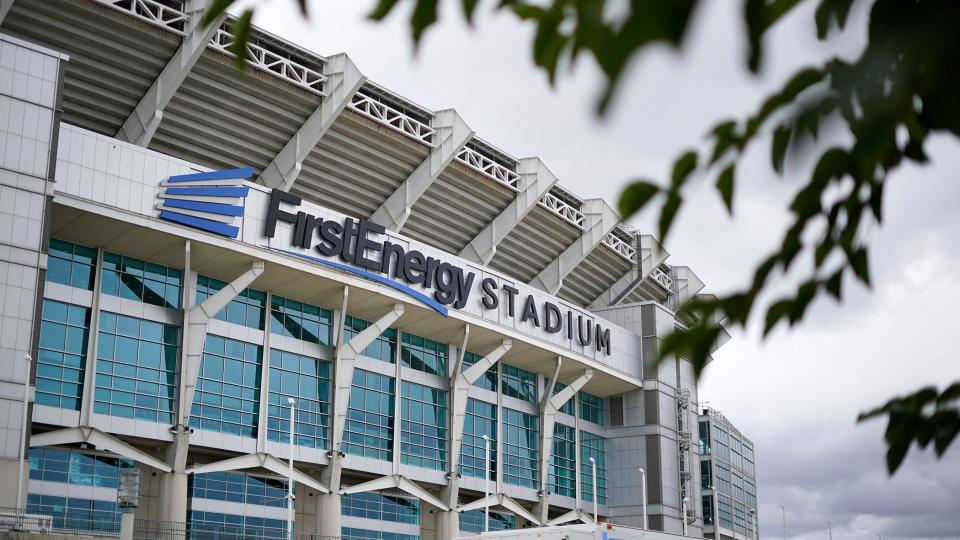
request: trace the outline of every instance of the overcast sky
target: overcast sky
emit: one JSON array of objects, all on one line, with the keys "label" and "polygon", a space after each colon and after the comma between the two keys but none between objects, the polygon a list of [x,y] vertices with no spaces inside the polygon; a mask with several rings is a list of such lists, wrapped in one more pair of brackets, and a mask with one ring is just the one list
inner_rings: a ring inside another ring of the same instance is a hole
[{"label": "overcast sky", "polygon": [[[940,460],[914,448],[896,478],[888,479],[883,463],[882,420],[856,426],[857,413],[924,385],[960,380],[960,363],[955,356],[960,340],[955,306],[960,305],[960,181],[960,145],[943,137],[931,142],[932,165],[898,171],[886,190],[884,224],[871,230],[873,291],[847,282],[843,306],[821,299],[801,327],[778,330],[762,343],[755,332],[735,331],[701,381],[701,397],[730,418],[756,444],[761,535],[774,538],[783,535],[779,505],[786,506],[787,536],[798,539],[826,539],[826,520],[832,521],[836,539],[960,538],[960,441]],[[456,108],[478,135],[517,157],[540,155],[571,191],[585,198],[602,197],[614,203],[625,180],[635,177],[663,178],[680,150],[704,143],[703,134],[718,120],[745,114],[798,67],[833,54],[856,55],[864,40],[866,20],[862,7],[844,36],[825,45],[815,41],[811,5],[789,16],[768,39],[767,61],[761,78],[749,75],[743,67],[744,43],[738,1],[703,1],[682,51],[655,50],[636,61],[608,118],[600,121],[592,113],[600,82],[596,68],[585,57],[552,88],[530,59],[531,30],[505,15],[490,13],[491,2],[481,3],[477,29],[466,28],[456,2],[446,1],[441,25],[427,34],[417,57],[413,55],[405,15],[377,25],[363,19],[372,2],[310,2],[313,14],[309,23],[300,22],[292,0],[274,0],[256,18],[256,24],[321,54],[347,52],[367,77],[430,109]],[[690,266],[707,285],[706,292],[724,292],[744,287],[755,263],[777,244],[786,225],[785,207],[805,168],[796,163],[782,180],[768,168],[769,142],[758,143],[739,172],[735,219],[728,219],[711,185],[696,185],[666,246],[672,264]],[[631,220],[651,233],[651,215]]]}]

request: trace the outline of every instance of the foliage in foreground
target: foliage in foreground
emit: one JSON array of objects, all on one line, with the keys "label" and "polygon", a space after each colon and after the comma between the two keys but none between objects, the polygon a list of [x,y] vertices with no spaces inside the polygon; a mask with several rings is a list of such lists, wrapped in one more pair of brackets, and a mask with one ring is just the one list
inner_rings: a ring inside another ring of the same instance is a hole
[{"label": "foliage in foreground", "polygon": [[[838,58],[799,70],[749,117],[724,121],[710,128],[707,148],[686,150],[675,160],[671,176],[666,182],[635,180],[626,185],[618,204],[624,219],[651,205],[659,204],[659,238],[664,242],[684,201],[684,193],[694,178],[712,177],[722,204],[732,213],[738,163],[750,145],[772,133],[770,161],[777,174],[782,174],[788,153],[804,145],[815,147],[816,159],[812,172],[787,209],[793,219],[778,249],[768,255],[754,270],[745,289],[728,295],[694,298],[681,307],[680,316],[695,322],[664,339],[661,357],[680,355],[692,361],[697,375],[705,367],[721,330],[713,321],[744,327],[754,318],[761,316],[765,335],[782,322],[791,326],[802,320],[814,299],[825,295],[841,300],[846,275],[870,286],[868,240],[863,233],[866,224],[882,222],[884,188],[889,174],[905,162],[926,163],[925,144],[929,135],[940,131],[960,136],[960,29],[960,2],[949,0],[863,0],[869,7],[868,43],[859,57],[851,62]],[[535,27],[532,56],[553,83],[560,68],[586,54],[594,59],[606,78],[605,89],[597,103],[598,114],[606,111],[629,60],[651,44],[682,45],[699,0],[609,2],[605,0],[552,0],[540,2],[501,0],[496,7]],[[959,381],[942,392],[930,386],[859,416],[859,421],[887,415],[887,466],[891,475],[898,469],[913,441],[923,448],[932,443],[938,456],[943,454],[960,431],[960,385]],[[743,13],[749,46],[746,64],[755,73],[762,65],[765,33],[800,4],[802,0],[745,0]],[[410,6],[411,33],[415,44],[438,19],[440,0],[380,0],[369,16],[381,21],[402,4]],[[817,34],[820,40],[843,30],[855,0],[806,0],[814,4]],[[808,261],[814,270],[788,294],[764,307],[757,300],[800,261]],[[820,149],[812,145],[826,122],[842,124],[851,135],[851,144]],[[236,55],[242,64],[253,11],[251,7],[235,21]],[[213,0],[204,21],[214,21],[235,0]],[[479,1],[460,0],[464,16],[472,24]],[[306,15],[306,0],[295,0]],[[624,7],[615,16],[612,4]]]}]

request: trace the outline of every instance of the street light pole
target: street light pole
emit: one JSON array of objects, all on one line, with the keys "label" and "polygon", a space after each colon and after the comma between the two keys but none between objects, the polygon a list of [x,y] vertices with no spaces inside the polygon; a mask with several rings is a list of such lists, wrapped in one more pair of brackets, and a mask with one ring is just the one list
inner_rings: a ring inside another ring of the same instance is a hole
[{"label": "street light pole", "polygon": [[785,513],[785,509],[784,505],[780,505],[782,513],[783,531],[783,536],[784,540],[787,540],[787,533],[786,524]]},{"label": "street light pole", "polygon": [[16,511],[21,512],[23,508],[23,492],[26,435],[28,424],[28,408],[30,371],[32,358],[29,354],[25,354],[23,358],[26,363],[23,398],[22,407],[23,405],[20,444],[19,448],[18,479],[16,498]]},{"label": "street light pole", "polygon": [[647,483],[645,469],[643,468],[638,468],[641,476],[642,490],[642,501],[643,523],[643,529],[648,530],[647,499]]},{"label": "street light pole", "polygon": [[828,529],[829,540],[832,540],[832,525],[830,521],[829,520],[827,521]]},{"label": "street light pole", "polygon": [[589,457],[592,469],[592,487],[593,503],[594,523],[597,524],[598,522],[598,514],[597,491],[596,461],[593,457]]},{"label": "street light pole", "polygon": [[484,531],[485,533],[489,531],[489,487],[490,465],[490,439],[485,433],[482,437],[484,441],[485,463],[484,514]]},{"label": "street light pole", "polygon": [[288,509],[287,530],[289,539],[293,540],[294,522],[294,441],[295,419],[295,399],[289,396],[288,403],[290,406],[290,422],[289,459],[288,482],[288,493],[287,497]]},{"label": "street light pole", "polygon": [[[687,506],[689,501],[689,497],[683,497],[681,501],[681,512],[682,526],[683,536],[687,537],[688,533],[687,510]],[[718,538],[720,536],[715,536]]]}]

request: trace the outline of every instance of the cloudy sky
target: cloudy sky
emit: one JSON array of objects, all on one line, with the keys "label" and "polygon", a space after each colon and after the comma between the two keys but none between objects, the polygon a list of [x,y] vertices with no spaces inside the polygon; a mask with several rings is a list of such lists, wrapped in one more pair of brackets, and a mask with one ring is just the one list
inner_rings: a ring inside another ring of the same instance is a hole
[{"label": "cloudy sky", "polygon": [[[960,304],[960,204],[960,184],[952,177],[960,167],[957,141],[944,138],[931,141],[932,164],[898,171],[886,192],[884,225],[871,229],[873,290],[848,282],[843,306],[822,299],[800,327],[778,330],[761,343],[755,330],[734,332],[734,339],[721,349],[702,380],[701,398],[722,411],[757,444],[761,534],[775,538],[783,534],[779,505],[786,506],[787,536],[797,539],[826,539],[826,521],[832,521],[835,538],[960,538],[960,441],[940,460],[914,448],[896,478],[889,479],[883,466],[882,421],[856,426],[856,413],[921,386],[960,380],[960,363],[954,355],[960,343],[955,307]],[[636,60],[609,117],[600,121],[591,113],[600,84],[597,70],[585,57],[552,88],[530,60],[531,30],[483,3],[475,30],[466,27],[454,2],[445,3],[444,24],[428,33],[417,56],[412,53],[406,19],[395,15],[385,24],[372,24],[362,17],[373,2],[310,2],[313,14],[308,24],[299,21],[291,0],[275,0],[256,19],[257,24],[324,55],[346,51],[369,78],[431,109],[456,108],[479,135],[517,157],[540,155],[570,190],[586,198],[601,196],[613,202],[626,179],[637,177],[663,178],[680,150],[703,143],[703,133],[718,120],[750,112],[762,98],[799,67],[832,54],[856,55],[864,40],[866,20],[862,7],[843,36],[825,45],[815,41],[811,5],[782,22],[768,40],[768,57],[762,76],[753,77],[743,69],[744,43],[738,1],[718,0],[702,3],[683,51],[655,50]],[[767,165],[768,141],[756,146],[739,172],[735,220],[727,217],[709,183],[695,186],[666,247],[672,264],[690,265],[714,293],[742,288],[755,262],[776,245],[786,225],[785,204],[804,174],[804,164],[795,162],[784,179],[776,177]],[[646,214],[632,221],[651,232],[652,217]]]}]

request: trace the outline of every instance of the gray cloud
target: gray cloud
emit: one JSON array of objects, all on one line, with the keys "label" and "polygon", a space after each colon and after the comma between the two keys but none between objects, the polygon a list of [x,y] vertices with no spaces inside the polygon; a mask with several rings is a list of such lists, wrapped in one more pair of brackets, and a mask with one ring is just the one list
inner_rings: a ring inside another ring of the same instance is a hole
[{"label": "gray cloud", "polygon": [[[960,378],[956,308],[960,304],[959,185],[954,176],[960,165],[956,141],[942,136],[931,144],[932,165],[899,170],[887,191],[884,225],[872,230],[874,286],[871,292],[849,281],[843,306],[822,300],[813,307],[806,322],[791,331],[778,330],[761,343],[757,327],[739,332],[718,354],[702,381],[701,396],[723,412],[757,444],[761,533],[772,538],[781,536],[780,505],[786,506],[788,537],[805,540],[826,539],[826,520],[832,521],[836,539],[960,538],[960,450],[955,448],[940,460],[913,448],[902,470],[891,480],[883,467],[882,421],[855,425],[856,414],[899,393]],[[476,31],[464,26],[455,2],[443,2],[445,24],[429,32],[416,58],[412,55],[406,18],[396,16],[381,26],[362,18],[371,3],[312,1],[313,20],[302,24],[291,2],[271,2],[269,10],[258,15],[257,24],[324,54],[346,51],[370,78],[432,109],[455,107],[479,135],[518,157],[540,155],[574,193],[614,201],[625,180],[636,177],[665,178],[673,158],[683,149],[703,143],[703,135],[717,120],[750,113],[762,99],[798,68],[836,54],[852,57],[863,47],[866,14],[861,4],[844,36],[825,45],[814,40],[811,2],[778,26],[767,42],[769,49],[764,73],[756,78],[743,69],[744,44],[737,2],[703,2],[683,51],[654,50],[636,60],[610,116],[601,122],[593,114],[593,103],[601,86],[597,68],[584,58],[552,90],[529,56],[531,31],[507,16],[489,13],[490,2],[483,4]],[[708,181],[694,188],[667,245],[673,263],[690,265],[712,291],[728,291],[745,285],[751,266],[777,244],[787,223],[784,210],[806,167],[796,162],[785,179],[776,178],[768,165],[768,142],[755,146],[739,169],[735,219],[728,218]],[[654,215],[637,217],[636,224],[652,231]]]}]

